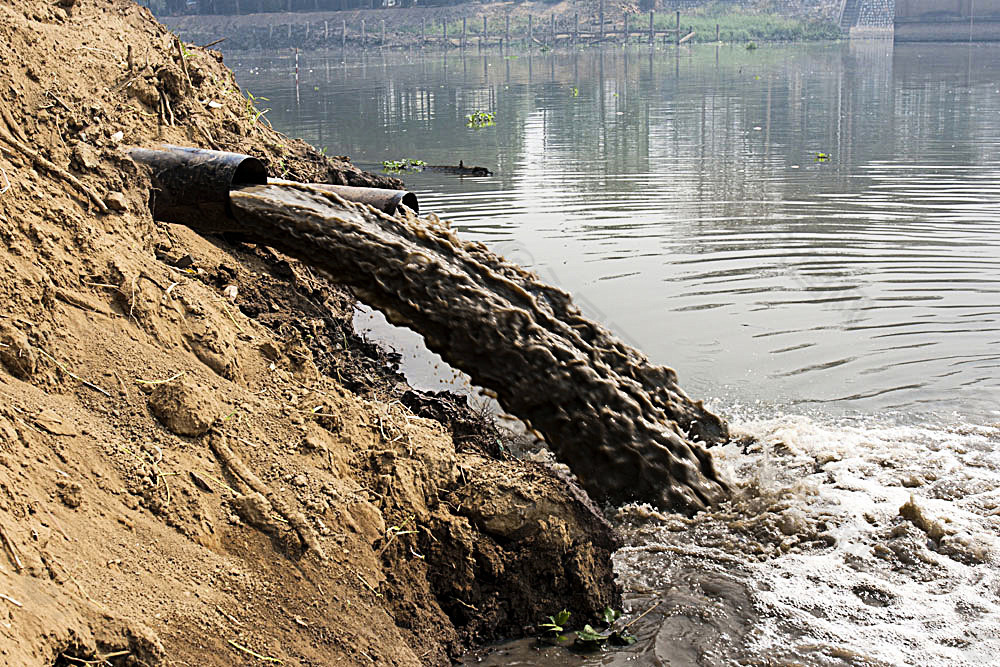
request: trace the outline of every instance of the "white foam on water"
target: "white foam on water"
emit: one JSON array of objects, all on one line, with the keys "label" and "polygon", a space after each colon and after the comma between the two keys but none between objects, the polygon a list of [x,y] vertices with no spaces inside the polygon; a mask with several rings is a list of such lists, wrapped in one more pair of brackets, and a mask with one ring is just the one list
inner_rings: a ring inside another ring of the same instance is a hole
[{"label": "white foam on water", "polygon": [[837,658],[849,664],[996,665],[1000,655],[1000,429],[997,425],[948,427],[885,425],[872,420],[823,424],[801,415],[733,421],[734,432],[752,437],[754,445],[731,444],[715,450],[717,463],[739,486],[733,506],[707,519],[758,539],[760,552],[748,554],[749,577],[756,586],[753,597],[760,619],[749,638],[748,652],[757,656],[782,655],[804,659]]}]

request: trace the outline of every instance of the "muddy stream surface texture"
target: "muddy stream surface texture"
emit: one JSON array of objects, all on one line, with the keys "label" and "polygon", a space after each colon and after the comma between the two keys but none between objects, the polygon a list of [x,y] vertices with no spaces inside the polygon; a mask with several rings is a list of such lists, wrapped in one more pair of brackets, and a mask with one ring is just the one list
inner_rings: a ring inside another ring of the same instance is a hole
[{"label": "muddy stream surface texture", "polygon": [[[690,518],[631,503],[612,508],[610,517],[626,542],[613,558],[630,618],[649,611],[634,627],[639,643],[588,657],[526,643],[504,647],[481,664],[632,664],[993,665],[1000,654],[1000,289],[1000,47],[974,44],[903,45],[882,41],[745,48],[702,46],[663,51],[643,47],[542,53],[300,53],[297,79],[291,53],[227,53],[241,85],[264,98],[273,126],[377,170],[384,159],[481,166],[496,172],[484,179],[405,171],[400,177],[421,197],[421,211],[452,221],[452,231],[512,261],[506,263],[436,227],[422,233],[407,222],[402,235],[390,240],[382,219],[366,217],[302,188],[263,188],[234,195],[241,216],[279,218],[309,240],[303,252],[325,255],[323,245],[384,244],[380,266],[364,266],[366,253],[355,252],[334,272],[397,321],[419,325],[431,349],[442,351],[542,429],[596,495],[618,499],[650,494],[662,504],[697,507],[721,494],[701,449],[684,442],[719,438],[723,428],[675,388],[673,367],[686,391],[726,418],[733,440],[709,450],[730,499]],[[407,377],[426,388],[453,387],[453,378],[420,339],[372,314],[355,322],[402,353]],[[495,126],[468,128],[464,117],[480,110],[495,113]],[[315,233],[320,221],[344,217],[334,240]],[[562,290],[571,294],[588,320],[575,313]]]}]

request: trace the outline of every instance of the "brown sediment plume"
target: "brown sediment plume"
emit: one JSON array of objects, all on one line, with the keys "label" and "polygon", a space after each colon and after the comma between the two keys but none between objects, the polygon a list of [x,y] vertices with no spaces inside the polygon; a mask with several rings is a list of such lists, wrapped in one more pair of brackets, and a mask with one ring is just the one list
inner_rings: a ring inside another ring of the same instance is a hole
[{"label": "brown sediment plume", "polygon": [[393,323],[408,326],[423,335],[429,348],[470,375],[475,383],[495,391],[502,406],[543,433],[557,457],[571,468],[587,491],[597,499],[618,503],[634,500],[651,502],[661,507],[693,512],[724,499],[727,490],[702,443],[718,443],[728,436],[725,422],[683,393],[673,370],[651,364],[642,354],[618,340],[604,327],[584,317],[566,292],[542,283],[535,275],[489,251],[483,244],[464,242],[443,225],[411,215],[391,217],[305,184],[284,183],[240,188],[231,193],[232,208],[245,233],[274,245],[353,287],[363,301],[383,311]]}]

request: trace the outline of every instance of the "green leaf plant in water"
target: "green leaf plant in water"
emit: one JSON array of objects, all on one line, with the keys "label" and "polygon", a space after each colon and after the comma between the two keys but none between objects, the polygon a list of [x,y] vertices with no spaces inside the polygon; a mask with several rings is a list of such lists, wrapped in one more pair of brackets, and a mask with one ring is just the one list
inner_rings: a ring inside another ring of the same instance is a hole
[{"label": "green leaf plant in water", "polygon": [[564,626],[567,624],[570,617],[570,612],[564,609],[556,614],[548,617],[549,622],[540,624],[539,628],[547,635],[560,642],[568,638],[563,634]]},{"label": "green leaf plant in water", "polygon": [[[608,607],[603,611],[601,619],[604,630],[595,629],[591,624],[585,624],[582,630],[575,631],[573,645],[579,649],[590,651],[600,650],[607,645],[624,646],[630,645],[636,642],[636,637],[628,632],[628,624],[616,629],[617,624],[621,617],[621,612]],[[540,624],[539,628],[544,634],[538,639],[558,643],[566,642],[569,638],[563,633],[570,616],[570,612],[563,610],[557,614],[548,617],[549,622]]]},{"label": "green leaf plant in water", "polygon": [[383,171],[389,173],[398,173],[405,170],[420,171],[428,164],[424,160],[404,158],[400,160],[382,160]]},{"label": "green leaf plant in water", "polygon": [[466,124],[468,128],[478,129],[495,125],[495,115],[493,112],[481,111],[475,111],[474,113],[466,115]]}]

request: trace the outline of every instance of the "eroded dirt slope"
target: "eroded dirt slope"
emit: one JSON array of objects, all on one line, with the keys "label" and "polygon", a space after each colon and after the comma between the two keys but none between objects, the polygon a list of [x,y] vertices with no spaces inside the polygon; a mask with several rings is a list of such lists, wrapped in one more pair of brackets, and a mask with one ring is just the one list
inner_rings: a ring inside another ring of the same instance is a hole
[{"label": "eroded dirt slope", "polygon": [[126,0],[78,0],[68,9],[47,0],[2,0],[0,4],[0,241],[0,662],[13,665],[67,665],[105,657],[111,664],[262,665],[260,655],[293,664],[443,664],[469,644],[512,633],[565,606],[581,621],[617,599],[609,559],[616,540],[585,498],[542,466],[501,458],[485,426],[472,436],[463,420],[459,446],[448,425],[424,416],[446,415],[433,397],[417,400],[392,370],[392,358],[351,333],[352,296],[297,263],[271,251],[153,222],[147,209],[148,179],[123,153],[124,147],[166,142],[248,152],[266,160],[274,176],[365,185],[391,185],[266,128],[215,53],[179,45],[145,10]]}]

